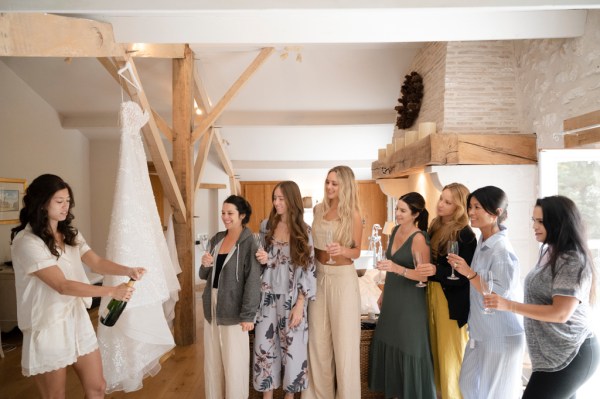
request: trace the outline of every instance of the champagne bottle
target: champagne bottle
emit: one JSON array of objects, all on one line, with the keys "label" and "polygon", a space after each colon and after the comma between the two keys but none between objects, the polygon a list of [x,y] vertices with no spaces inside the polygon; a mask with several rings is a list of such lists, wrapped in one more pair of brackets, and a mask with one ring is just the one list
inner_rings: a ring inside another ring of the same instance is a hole
[{"label": "champagne bottle", "polygon": [[[127,301],[119,300],[112,298],[107,306],[102,313],[100,317],[100,321],[103,325],[111,327],[116,323],[125,308],[127,304]],[[135,280],[131,278],[127,284],[130,287],[134,286]]]}]

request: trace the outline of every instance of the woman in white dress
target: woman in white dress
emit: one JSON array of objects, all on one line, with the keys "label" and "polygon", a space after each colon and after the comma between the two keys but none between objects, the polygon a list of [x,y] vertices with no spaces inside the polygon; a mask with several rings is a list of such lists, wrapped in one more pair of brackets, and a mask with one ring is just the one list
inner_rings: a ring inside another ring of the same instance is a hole
[{"label": "woman in white dress", "polygon": [[102,258],[90,249],[83,237],[71,223],[74,217],[71,210],[75,203],[71,187],[58,176],[45,174],[33,180],[23,199],[24,206],[20,212],[20,224],[12,230],[11,238],[12,242],[11,250],[14,268],[17,299],[18,323],[23,334],[22,371],[25,376],[33,376],[42,397],[60,398],[65,396],[66,367],[72,364],[83,386],[86,398],[104,398],[105,383],[96,335],[86,310],[91,304],[91,297],[109,296],[121,300],[129,300],[134,290],[125,284],[103,287],[91,285],[85,274],[82,261],[96,273],[126,276],[137,280],[141,278],[146,269],[127,267]]}]

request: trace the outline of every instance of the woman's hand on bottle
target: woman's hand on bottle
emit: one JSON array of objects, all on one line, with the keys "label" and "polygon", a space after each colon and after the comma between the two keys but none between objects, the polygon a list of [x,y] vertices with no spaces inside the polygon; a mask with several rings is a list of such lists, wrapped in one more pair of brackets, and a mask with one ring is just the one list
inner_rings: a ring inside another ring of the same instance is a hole
[{"label": "woman's hand on bottle", "polygon": [[246,332],[254,329],[254,323],[252,322],[240,322],[241,328],[242,326],[242,331]]},{"label": "woman's hand on bottle", "polygon": [[121,283],[113,288],[113,292],[110,296],[115,299],[123,301],[129,301],[135,289],[135,288],[130,286],[126,283]]},{"label": "woman's hand on bottle", "polygon": [[474,273],[473,271],[463,258],[455,254],[448,254],[447,259],[449,263],[456,271],[462,275],[466,276],[470,276]]},{"label": "woman's hand on bottle", "polygon": [[255,255],[260,264],[264,265],[267,264],[268,258],[268,254],[264,249],[260,248],[259,248],[256,253]]},{"label": "woman's hand on bottle", "polygon": [[129,278],[137,281],[141,279],[146,272],[146,269],[141,267],[130,267],[127,275]]},{"label": "woman's hand on bottle", "polygon": [[427,277],[435,275],[436,271],[436,267],[434,264],[430,263],[422,263],[417,266],[416,270],[420,277]]},{"label": "woman's hand on bottle", "polygon": [[213,263],[213,257],[209,252],[205,252],[202,257],[201,260],[201,262],[202,266],[207,267],[211,267]]}]

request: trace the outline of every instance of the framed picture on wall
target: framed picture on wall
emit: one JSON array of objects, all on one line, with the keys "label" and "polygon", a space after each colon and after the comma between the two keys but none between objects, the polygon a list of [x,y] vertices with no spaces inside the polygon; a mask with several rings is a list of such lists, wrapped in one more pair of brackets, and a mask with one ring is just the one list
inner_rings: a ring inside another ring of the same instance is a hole
[{"label": "framed picture on wall", "polygon": [[0,224],[15,224],[19,223],[19,213],[22,206],[22,200],[25,190],[26,179],[0,178]]}]

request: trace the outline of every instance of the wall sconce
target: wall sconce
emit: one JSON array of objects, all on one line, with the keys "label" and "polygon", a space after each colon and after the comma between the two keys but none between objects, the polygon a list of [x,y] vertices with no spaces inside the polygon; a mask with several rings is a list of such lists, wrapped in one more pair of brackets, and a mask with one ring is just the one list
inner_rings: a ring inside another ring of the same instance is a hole
[{"label": "wall sconce", "polygon": [[306,197],[302,197],[302,203],[304,208],[312,208],[313,206],[312,197],[308,196]]}]

